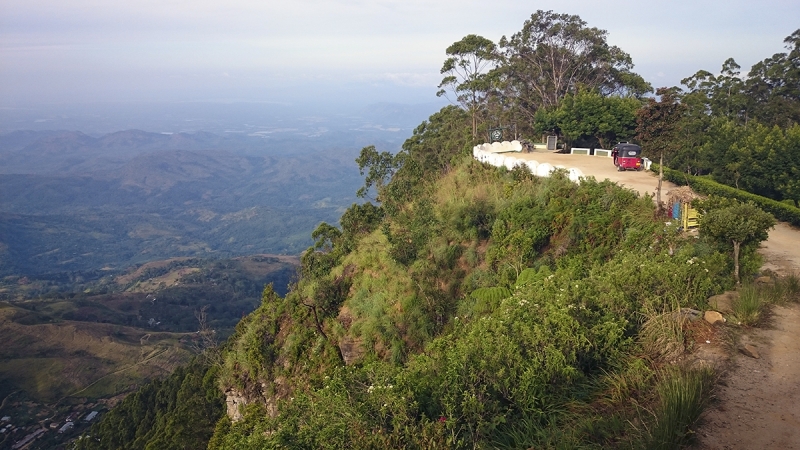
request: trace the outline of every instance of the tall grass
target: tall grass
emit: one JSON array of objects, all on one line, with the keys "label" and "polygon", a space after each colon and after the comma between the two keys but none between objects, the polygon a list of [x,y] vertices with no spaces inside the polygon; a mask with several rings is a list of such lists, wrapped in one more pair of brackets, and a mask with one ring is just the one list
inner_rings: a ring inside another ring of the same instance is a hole
[{"label": "tall grass", "polygon": [[768,305],[775,304],[779,305],[789,302],[800,301],[800,276],[794,273],[778,278],[774,282],[763,285],[744,285],[740,288],[738,297],[732,303],[733,316],[738,324],[749,326],[757,325],[762,316],[764,308]]},{"label": "tall grass", "polygon": [[744,285],[740,288],[738,297],[734,298],[731,305],[734,318],[738,324],[749,326],[756,325],[760,319],[764,304],[762,300],[762,294],[757,286],[749,285]]},{"label": "tall grass", "polygon": [[682,316],[679,311],[661,313],[652,315],[645,321],[639,334],[639,339],[642,346],[646,353],[655,361],[673,361],[685,352],[685,340],[684,327],[686,319]]},{"label": "tall grass", "polygon": [[783,288],[783,292],[785,300],[791,302],[796,302],[800,301],[800,276],[796,273],[792,273],[780,279],[779,282]]},{"label": "tall grass", "polygon": [[714,383],[714,372],[709,368],[695,369],[677,368],[663,373],[663,378],[657,386],[658,401],[654,416],[654,420],[644,437],[643,447],[650,450],[671,449],[676,449],[690,442],[694,432],[692,428],[699,418],[710,398],[711,389]]}]

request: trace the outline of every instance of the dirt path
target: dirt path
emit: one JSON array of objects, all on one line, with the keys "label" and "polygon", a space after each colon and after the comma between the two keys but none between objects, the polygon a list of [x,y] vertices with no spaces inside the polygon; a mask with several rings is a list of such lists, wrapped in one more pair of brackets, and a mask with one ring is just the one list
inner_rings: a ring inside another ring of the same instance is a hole
[{"label": "dirt path", "polygon": [[[716,389],[714,401],[703,417],[700,427],[696,432],[697,441],[692,448],[714,450],[751,449],[800,449],[800,304],[773,307],[770,317],[762,327],[749,330],[739,337],[739,344],[750,344],[758,350],[760,358],[756,359],[738,353],[731,356],[727,370]],[[586,175],[592,175],[599,180],[609,179],[643,193],[655,193],[657,177],[649,172],[617,172],[609,158],[578,155],[531,153],[520,157],[554,165],[578,168]],[[800,272],[800,230],[780,222],[770,233],[760,250],[765,260],[764,268],[782,275]],[[662,189],[662,200],[675,185],[666,182]]]},{"label": "dirt path", "polygon": [[[704,415],[700,428],[697,432],[697,442],[694,448],[714,450],[743,449],[800,449],[800,304],[772,307],[771,315],[763,326],[746,331],[739,338],[739,344],[752,344],[758,351],[761,358],[755,359],[739,354],[732,355],[728,369],[715,391],[715,400]],[[770,233],[768,240],[762,244],[760,251],[765,260],[764,267],[782,275],[790,273],[800,273],[800,230],[780,222]]]}]

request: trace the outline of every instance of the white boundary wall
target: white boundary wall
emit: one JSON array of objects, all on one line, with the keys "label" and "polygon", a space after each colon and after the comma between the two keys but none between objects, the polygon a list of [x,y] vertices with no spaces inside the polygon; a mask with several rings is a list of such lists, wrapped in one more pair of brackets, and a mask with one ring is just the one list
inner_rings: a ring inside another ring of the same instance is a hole
[{"label": "white boundary wall", "polygon": [[[509,170],[519,166],[525,166],[530,170],[532,174],[542,177],[547,177],[555,170],[566,170],[571,181],[578,183],[584,176],[583,172],[579,169],[560,166],[555,167],[548,163],[539,164],[536,160],[525,160],[517,157],[511,154],[502,154],[500,153],[520,152],[522,147],[518,144],[519,150],[516,150],[518,141],[500,143],[484,144],[473,147],[473,158],[478,161],[489,164],[496,167],[504,167]],[[505,149],[507,148],[514,148],[511,150],[499,151],[496,149]]]}]

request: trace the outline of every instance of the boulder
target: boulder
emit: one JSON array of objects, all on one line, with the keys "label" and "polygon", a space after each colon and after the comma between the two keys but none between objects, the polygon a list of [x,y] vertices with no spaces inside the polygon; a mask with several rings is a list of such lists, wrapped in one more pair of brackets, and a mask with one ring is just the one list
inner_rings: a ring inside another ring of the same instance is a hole
[{"label": "boulder", "polygon": [[704,313],[704,320],[713,325],[717,323],[724,323],[725,319],[720,312],[714,311],[709,310]]},{"label": "boulder", "polygon": [[554,168],[551,164],[547,163],[542,163],[537,166],[537,170],[536,175],[540,177],[549,177],[550,173],[554,170]]},{"label": "boulder", "polygon": [[242,409],[248,404],[243,394],[239,393],[236,389],[232,388],[225,391],[226,401],[226,410],[228,416],[232,422],[237,422],[242,419]]},{"label": "boulder", "polygon": [[756,348],[750,344],[746,344],[739,347],[738,351],[746,356],[756,359],[760,359],[760,355]]},{"label": "boulder", "polygon": [[728,292],[710,297],[707,302],[714,310],[719,311],[723,313],[732,313],[732,304],[734,300],[738,297],[738,292],[732,291],[728,291]]}]

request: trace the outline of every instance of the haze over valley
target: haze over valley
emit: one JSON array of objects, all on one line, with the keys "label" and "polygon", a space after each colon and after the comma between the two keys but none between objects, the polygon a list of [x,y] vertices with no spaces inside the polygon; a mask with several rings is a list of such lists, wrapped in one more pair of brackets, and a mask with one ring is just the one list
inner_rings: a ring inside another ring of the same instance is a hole
[{"label": "haze over valley", "polygon": [[[418,105],[377,104],[362,110],[338,115],[299,115],[290,108],[273,105],[201,105],[190,119],[153,119],[152,128],[171,131],[151,132],[132,130],[90,134],[79,131],[32,130],[8,132],[0,136],[0,211],[4,212],[0,220],[0,274],[42,277],[61,272],[115,270],[152,260],[181,256],[222,257],[261,253],[298,254],[310,245],[310,232],[320,221],[336,222],[344,209],[357,200],[354,193],[363,182],[354,161],[360,147],[376,142],[386,150],[396,151],[414,127],[436,108],[436,104]],[[41,123],[52,125],[80,124],[89,119],[79,116],[58,116]],[[149,106],[163,109],[160,118],[178,114],[168,105]],[[236,122],[247,116],[253,124]],[[178,110],[192,105],[171,105]]]}]

